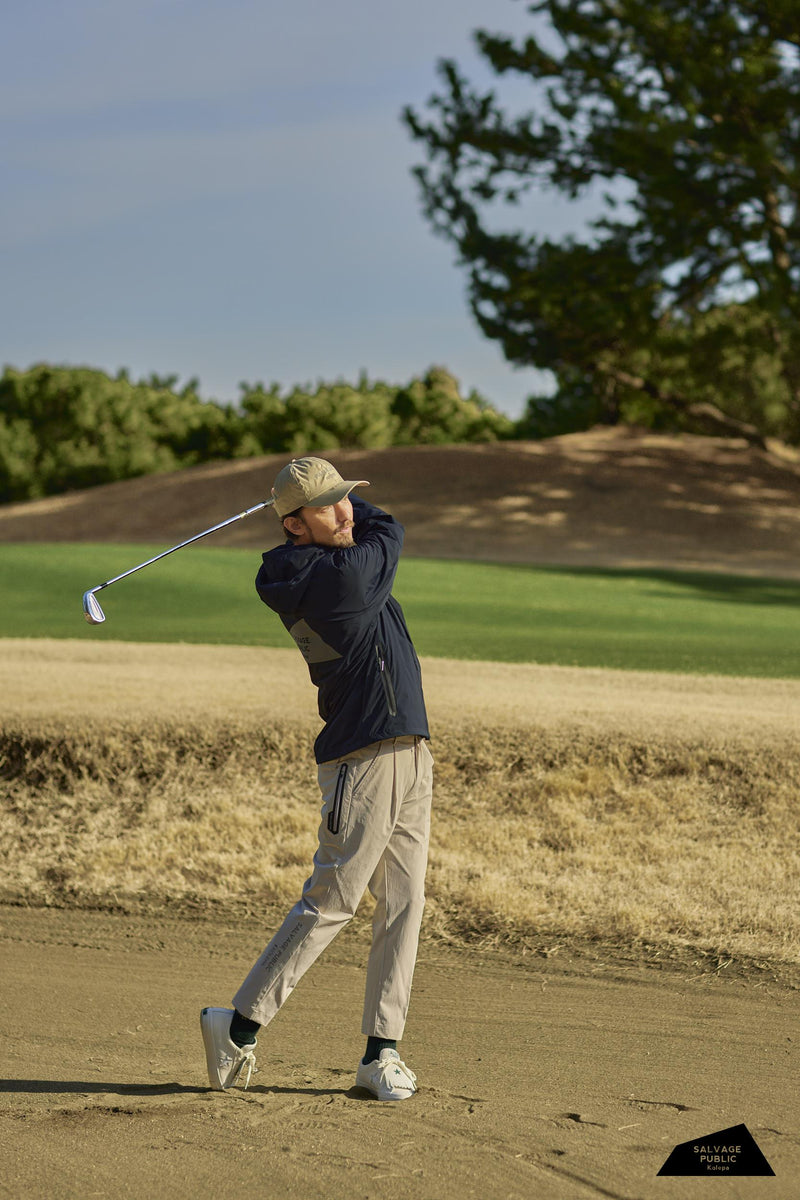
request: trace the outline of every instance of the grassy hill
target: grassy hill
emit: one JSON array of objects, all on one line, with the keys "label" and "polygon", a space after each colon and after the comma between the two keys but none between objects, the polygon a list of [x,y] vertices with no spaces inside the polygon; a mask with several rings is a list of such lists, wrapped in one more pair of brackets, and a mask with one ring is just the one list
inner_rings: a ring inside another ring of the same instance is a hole
[{"label": "grassy hill", "polygon": [[[712,570],[800,578],[800,462],[784,452],[763,452],[729,439],[655,435],[627,428],[595,430],[539,442],[332,452],[326,454],[347,477],[371,479],[369,498],[398,515],[407,528],[406,551],[411,556],[574,566],[637,567]],[[49,542],[58,541],[174,544],[267,496],[285,455],[206,465],[163,476],[152,476],[31,502],[0,507],[0,542]],[[263,549],[281,540],[275,516],[267,510],[213,536],[213,545]]]}]

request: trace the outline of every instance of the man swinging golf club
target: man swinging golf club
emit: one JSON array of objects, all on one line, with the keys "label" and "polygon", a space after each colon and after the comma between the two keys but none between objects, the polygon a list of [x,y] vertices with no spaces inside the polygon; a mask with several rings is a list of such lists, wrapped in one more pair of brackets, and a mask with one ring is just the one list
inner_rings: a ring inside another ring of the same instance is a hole
[{"label": "man swinging golf club", "polygon": [[375,899],[371,951],[368,959],[362,1029],[368,1043],[355,1082],[383,1101],[406,1100],[416,1091],[416,1079],[396,1050],[406,1019],[423,908],[432,787],[432,758],[426,743],[429,735],[419,664],[399,603],[390,595],[403,542],[403,527],[392,517],[350,492],[368,481],[345,480],[331,464],[317,457],[295,459],[279,472],[273,489],[274,505],[289,541],[265,554],[255,585],[262,600],[279,615],[308,663],[312,683],[319,689],[319,712],[325,724],[314,745],[323,804],[318,847],[301,896],[234,996],[234,1008],[203,1008],[201,1025],[211,1086],[222,1091],[243,1080],[246,1088],[255,1062],[256,1032],[273,1019],[304,973],[354,913],[367,886]]}]

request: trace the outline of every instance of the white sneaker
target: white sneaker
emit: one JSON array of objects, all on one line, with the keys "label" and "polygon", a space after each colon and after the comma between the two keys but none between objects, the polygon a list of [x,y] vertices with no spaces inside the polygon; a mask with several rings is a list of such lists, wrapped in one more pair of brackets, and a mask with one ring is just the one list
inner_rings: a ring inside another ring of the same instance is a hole
[{"label": "white sneaker", "polygon": [[416,1090],[416,1076],[404,1064],[396,1050],[385,1047],[380,1053],[379,1058],[367,1064],[360,1062],[357,1070],[356,1085],[370,1091],[378,1100],[385,1101],[405,1100],[411,1097]]},{"label": "white sneaker", "polygon": [[202,1010],[200,1020],[203,1039],[205,1047],[209,1081],[213,1089],[225,1090],[237,1083],[243,1071],[247,1068],[247,1074],[243,1087],[247,1088],[255,1066],[255,1043],[244,1047],[237,1046],[229,1037],[230,1024],[235,1010],[215,1007],[207,1007]]}]

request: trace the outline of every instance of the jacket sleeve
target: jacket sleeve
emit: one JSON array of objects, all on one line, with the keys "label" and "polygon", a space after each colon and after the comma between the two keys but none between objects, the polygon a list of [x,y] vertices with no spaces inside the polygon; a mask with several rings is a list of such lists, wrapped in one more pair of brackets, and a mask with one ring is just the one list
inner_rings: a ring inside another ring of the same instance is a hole
[{"label": "jacket sleeve", "polygon": [[404,538],[403,526],[391,516],[358,496],[351,495],[354,517],[354,546],[334,551],[315,571],[314,590],[320,597],[320,611],[329,617],[343,617],[380,610],[389,598],[394,581]]}]

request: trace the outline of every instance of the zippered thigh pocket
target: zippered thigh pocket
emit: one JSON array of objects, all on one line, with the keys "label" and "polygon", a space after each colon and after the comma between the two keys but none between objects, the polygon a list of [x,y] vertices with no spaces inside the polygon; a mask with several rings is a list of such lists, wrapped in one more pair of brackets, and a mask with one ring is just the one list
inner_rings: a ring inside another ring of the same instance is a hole
[{"label": "zippered thigh pocket", "polygon": [[340,765],[336,781],[332,806],[327,819],[327,827],[330,833],[337,836],[340,827],[342,804],[347,780],[348,764],[345,762]]}]

